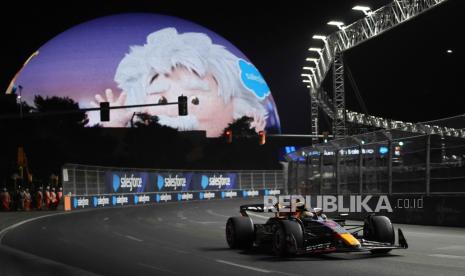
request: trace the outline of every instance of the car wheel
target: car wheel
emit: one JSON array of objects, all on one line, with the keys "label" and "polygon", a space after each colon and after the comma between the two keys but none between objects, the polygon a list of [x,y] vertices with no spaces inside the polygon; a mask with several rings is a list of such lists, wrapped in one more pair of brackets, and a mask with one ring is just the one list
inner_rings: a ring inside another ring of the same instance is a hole
[{"label": "car wheel", "polygon": [[[394,244],[395,242],[395,235],[394,228],[390,220],[385,216],[372,216],[365,222],[364,229],[364,238],[371,241],[381,242],[385,243]],[[370,251],[373,253],[387,253],[391,251],[391,249],[376,249]]]},{"label": "car wheel", "polygon": [[275,255],[280,256],[286,256],[288,252],[287,253],[286,242],[286,234],[282,225],[278,224],[276,224],[273,234],[272,243],[272,250]]},{"label": "car wheel", "polygon": [[292,256],[296,254],[299,249],[303,246],[303,232],[301,227],[299,223],[294,221],[285,220],[275,225],[273,234],[272,245],[273,253],[278,256]]},{"label": "car wheel", "polygon": [[254,238],[254,227],[253,223],[249,217],[232,217],[227,220],[226,226],[226,240],[230,248],[235,249],[245,249],[249,248],[253,246]]}]

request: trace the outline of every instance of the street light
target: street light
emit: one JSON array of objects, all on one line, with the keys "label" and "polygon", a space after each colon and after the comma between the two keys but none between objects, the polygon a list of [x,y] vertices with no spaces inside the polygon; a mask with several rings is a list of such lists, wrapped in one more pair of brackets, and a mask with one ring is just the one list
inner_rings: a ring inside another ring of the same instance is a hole
[{"label": "street light", "polygon": [[306,83],[311,83],[311,81],[310,80],[306,80],[306,79],[301,82]]},{"label": "street light", "polygon": [[371,8],[367,6],[361,6],[357,5],[352,8],[352,10],[361,11],[367,16],[371,15],[372,13]]},{"label": "street light", "polygon": [[310,74],[301,74],[302,77],[308,77],[310,79],[312,75]]},{"label": "street light", "polygon": [[329,21],[327,24],[327,25],[336,26],[341,30],[344,29],[344,23],[340,21]]}]

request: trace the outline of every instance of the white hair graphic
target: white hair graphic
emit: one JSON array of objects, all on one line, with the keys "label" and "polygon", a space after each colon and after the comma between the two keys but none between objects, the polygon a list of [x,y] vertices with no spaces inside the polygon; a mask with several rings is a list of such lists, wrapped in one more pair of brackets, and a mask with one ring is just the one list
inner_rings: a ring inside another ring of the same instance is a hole
[{"label": "white hair graphic", "polygon": [[146,95],[144,90],[148,84],[146,80],[155,73],[163,74],[170,73],[174,67],[184,67],[202,77],[209,73],[213,75],[218,84],[218,94],[222,97],[225,104],[233,101],[234,111],[233,117],[236,119],[249,114],[254,110],[256,114],[266,118],[268,113],[257,97],[244,86],[240,78],[239,59],[222,45],[213,44],[210,38],[206,34],[194,32],[179,34],[175,28],[165,28],[148,35],[146,44],[142,46],[132,46],[120,63],[116,71],[114,78],[120,88],[128,94],[127,104],[138,104],[143,103]]}]

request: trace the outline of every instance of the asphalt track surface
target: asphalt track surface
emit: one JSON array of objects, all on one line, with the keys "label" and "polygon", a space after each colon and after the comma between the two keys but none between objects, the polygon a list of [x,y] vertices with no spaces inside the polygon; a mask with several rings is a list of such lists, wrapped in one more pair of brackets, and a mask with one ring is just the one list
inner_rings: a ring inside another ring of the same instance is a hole
[{"label": "asphalt track surface", "polygon": [[[368,253],[347,254],[343,253],[314,256],[304,256],[284,259],[276,257],[263,250],[255,250],[248,252],[229,249],[225,241],[225,222],[229,216],[238,215],[238,205],[247,203],[260,202],[248,200],[226,200],[224,201],[211,201],[163,204],[139,207],[113,208],[70,213],[33,220],[11,229],[2,235],[0,250],[0,275],[243,275],[378,275],[465,275],[465,228],[456,228],[402,225],[394,225],[403,229],[410,247],[406,250],[398,250],[386,255],[372,255]],[[263,218],[256,217],[256,221],[263,221]]]}]

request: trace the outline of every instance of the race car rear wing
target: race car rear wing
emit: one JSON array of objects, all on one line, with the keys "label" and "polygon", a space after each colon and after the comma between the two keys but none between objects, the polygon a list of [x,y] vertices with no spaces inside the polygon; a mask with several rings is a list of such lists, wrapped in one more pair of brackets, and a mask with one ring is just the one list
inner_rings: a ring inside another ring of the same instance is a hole
[{"label": "race car rear wing", "polygon": [[245,205],[241,205],[240,207],[240,211],[241,215],[246,216],[247,216],[246,212],[248,211],[253,212],[262,212],[260,213],[267,212],[276,212],[275,208],[273,207],[265,207],[264,204],[249,204]]}]

